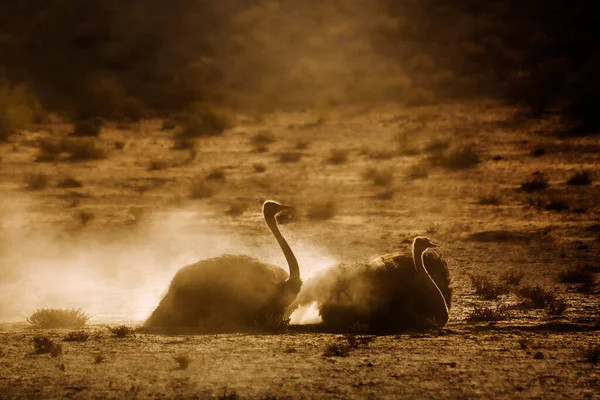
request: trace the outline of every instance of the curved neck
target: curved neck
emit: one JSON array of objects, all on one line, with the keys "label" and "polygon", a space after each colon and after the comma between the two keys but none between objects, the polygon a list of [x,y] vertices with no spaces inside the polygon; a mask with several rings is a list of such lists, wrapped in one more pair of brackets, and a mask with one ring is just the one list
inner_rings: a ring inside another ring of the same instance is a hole
[{"label": "curved neck", "polygon": [[275,237],[285,257],[289,267],[289,281],[300,281],[300,275],[299,266],[295,256],[286,240],[280,232],[276,221],[275,216],[270,216],[264,215],[265,220],[270,229]]},{"label": "curved neck", "polygon": [[415,268],[418,275],[422,277],[428,291],[428,295],[433,300],[434,306],[434,313],[436,325],[443,326],[448,322],[449,317],[449,313],[446,301],[441,291],[427,270],[424,265],[424,258],[425,249],[416,249],[413,244],[413,259]]}]

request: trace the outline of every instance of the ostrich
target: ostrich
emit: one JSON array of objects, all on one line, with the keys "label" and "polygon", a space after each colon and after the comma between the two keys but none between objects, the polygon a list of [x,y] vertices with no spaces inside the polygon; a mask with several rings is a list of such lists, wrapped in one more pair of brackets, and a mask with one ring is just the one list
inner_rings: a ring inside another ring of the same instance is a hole
[{"label": "ostrich", "polygon": [[388,254],[371,261],[338,265],[311,280],[306,286],[294,306],[300,306],[316,302],[325,328],[336,330],[346,330],[354,326],[367,325],[372,331],[382,333],[441,327],[447,323],[452,291],[449,285],[450,281],[446,263],[438,254],[425,253],[426,249],[438,246],[425,237],[417,237],[413,240],[412,257],[400,253]]},{"label": "ostrich", "polygon": [[296,297],[302,285],[298,263],[291,249],[277,227],[276,216],[281,212],[292,208],[270,200],[263,203],[263,213],[265,221],[275,237],[287,261],[289,268],[289,275],[280,267],[266,263],[245,255],[225,255],[200,261],[180,269],[173,278],[167,293],[145,323],[146,328],[189,328],[210,332],[225,332],[251,330],[271,329],[283,326],[286,310]]}]

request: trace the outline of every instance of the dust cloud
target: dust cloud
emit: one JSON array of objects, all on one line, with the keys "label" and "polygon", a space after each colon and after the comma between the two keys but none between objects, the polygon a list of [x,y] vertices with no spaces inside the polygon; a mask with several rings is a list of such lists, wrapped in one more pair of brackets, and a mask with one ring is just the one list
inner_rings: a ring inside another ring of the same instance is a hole
[{"label": "dust cloud", "polygon": [[[146,226],[126,234],[118,233],[111,237],[101,234],[66,233],[57,228],[50,228],[41,220],[36,208],[40,205],[30,198],[20,196],[3,199],[0,223],[0,321],[22,322],[37,308],[80,308],[91,316],[90,323],[104,322],[141,323],[152,311],[166,292],[171,279],[179,268],[199,260],[224,254],[246,254],[267,262],[286,268],[285,259],[265,224],[263,237],[258,240],[220,226],[199,209],[175,211],[155,216]],[[324,250],[289,234],[289,240],[299,261],[304,281],[336,261]],[[264,224],[257,212],[256,224]]]}]

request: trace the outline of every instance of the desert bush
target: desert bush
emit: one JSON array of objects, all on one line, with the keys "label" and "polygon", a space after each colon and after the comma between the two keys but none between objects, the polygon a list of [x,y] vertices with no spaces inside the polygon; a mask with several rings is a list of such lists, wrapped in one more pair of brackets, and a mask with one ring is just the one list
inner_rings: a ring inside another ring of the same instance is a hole
[{"label": "desert bush", "polygon": [[68,333],[63,339],[63,341],[74,342],[84,342],[88,340],[89,336],[89,334],[82,330],[78,331],[73,331]]},{"label": "desert bush", "polygon": [[50,179],[48,175],[44,173],[38,172],[33,172],[25,174],[25,181],[28,189],[33,191],[42,190],[48,187]]},{"label": "desert bush", "polygon": [[82,210],[77,213],[77,218],[82,226],[86,226],[92,221],[95,219],[95,214],[91,212],[83,210]]},{"label": "desert bush", "polygon": [[120,338],[124,338],[133,335],[135,332],[135,328],[125,325],[118,325],[120,326],[113,327],[107,326],[107,328],[111,333],[114,337]]},{"label": "desert bush", "polygon": [[600,357],[600,346],[598,345],[592,345],[582,350],[583,356],[585,361],[592,364],[598,364]]},{"label": "desert bush", "polygon": [[499,195],[495,193],[488,193],[479,197],[477,204],[484,205],[492,205],[497,206],[501,204],[501,199]]},{"label": "desert bush", "polygon": [[174,137],[176,141],[206,137],[217,136],[221,135],[225,130],[233,126],[233,117],[224,111],[215,109],[199,103],[193,103],[188,110],[185,118],[182,123],[182,127],[176,133]]},{"label": "desert bush", "polygon": [[243,202],[238,201],[236,202],[232,202],[226,212],[227,215],[234,217],[242,215],[246,210],[247,210],[248,206],[247,204]]},{"label": "desert bush", "polygon": [[150,171],[154,171],[163,170],[169,168],[171,165],[170,161],[165,159],[159,158],[161,159],[154,159],[150,160],[148,167],[149,172]]},{"label": "desert bush", "polygon": [[370,180],[374,185],[379,186],[388,186],[392,184],[393,180],[393,172],[391,169],[379,170],[372,167],[365,170],[362,174],[363,180]]},{"label": "desert bush", "polygon": [[577,172],[567,181],[567,185],[579,185],[577,186],[585,185],[589,185],[592,183],[592,179],[590,171],[584,170],[583,171],[579,171]]},{"label": "desert bush", "polygon": [[279,157],[279,161],[282,163],[294,163],[299,162],[302,156],[302,154],[298,152],[290,151],[289,152],[285,152],[281,153]]},{"label": "desert bush", "polygon": [[475,306],[472,312],[467,316],[467,321],[472,322],[492,322],[504,320],[508,318],[509,314],[508,307],[504,305],[499,305],[494,308],[486,307]]},{"label": "desert bush", "polygon": [[548,302],[547,306],[546,306],[548,314],[553,315],[562,315],[564,312],[568,307],[568,303],[563,299],[558,297],[551,298]]},{"label": "desert bush", "polygon": [[275,136],[271,131],[267,130],[261,130],[252,136],[250,141],[252,145],[256,146],[261,145],[268,145],[273,143],[277,140]]},{"label": "desert bush", "polygon": [[35,97],[23,86],[11,86],[5,80],[0,77],[0,142],[7,140],[9,136],[13,134],[17,131],[32,126],[42,113],[39,103]]},{"label": "desert bush", "polygon": [[267,145],[257,145],[253,147],[253,152],[258,153],[265,153],[269,151],[269,149]]},{"label": "desert bush", "polygon": [[94,364],[99,364],[105,361],[105,358],[103,354],[99,353],[94,355]]},{"label": "desert bush", "polygon": [[424,165],[418,164],[411,166],[408,171],[407,176],[408,179],[423,179],[428,177],[428,171],[427,169]]},{"label": "desert bush", "polygon": [[203,177],[197,177],[192,180],[190,187],[189,198],[192,199],[201,199],[211,197],[215,192],[214,186],[207,183]]},{"label": "desert bush", "polygon": [[392,199],[395,193],[396,192],[392,189],[388,189],[379,192],[374,195],[375,199],[380,200],[388,200]]},{"label": "desert bush", "polygon": [[315,202],[310,205],[307,212],[307,218],[311,220],[327,220],[333,218],[337,211],[336,203],[332,200],[328,200],[323,202]]},{"label": "desert bush", "polygon": [[177,122],[173,120],[169,119],[163,120],[163,121],[160,129],[164,131],[167,130],[172,130],[176,128],[177,126]]},{"label": "desert bush", "polygon": [[33,344],[35,353],[40,354],[50,353],[53,358],[58,357],[62,352],[62,344],[55,342],[46,336],[35,336],[33,339]]},{"label": "desert bush", "polygon": [[498,284],[492,281],[488,278],[484,276],[470,275],[472,286],[475,290],[476,294],[482,297],[487,300],[492,300],[497,299],[500,295],[508,293],[508,289],[505,285]]},{"label": "desert bush", "polygon": [[266,171],[266,167],[264,164],[260,163],[257,163],[253,165],[253,168],[254,172],[258,173],[262,173]]},{"label": "desert bush", "polygon": [[501,273],[500,279],[509,285],[518,286],[523,278],[525,274],[521,271],[516,269],[511,269],[507,271],[505,271],[502,275]]},{"label": "desert bush", "polygon": [[185,369],[189,366],[190,360],[189,356],[184,353],[180,353],[173,356],[173,359],[177,362],[179,369]]},{"label": "desert bush", "polygon": [[430,159],[434,165],[438,165],[449,170],[461,170],[476,167],[480,162],[480,158],[471,146],[455,146],[447,149],[447,151],[431,154]]},{"label": "desert bush", "polygon": [[294,149],[299,150],[305,150],[309,148],[311,143],[305,140],[300,140],[299,143],[298,141],[294,147]]},{"label": "desert bush", "polygon": [[90,317],[87,314],[83,313],[81,309],[37,309],[31,316],[27,318],[28,322],[37,328],[66,328],[83,327]]},{"label": "desert bush", "polygon": [[593,277],[592,270],[589,266],[585,265],[581,265],[577,266],[573,266],[563,271],[558,274],[558,281],[564,283],[572,283],[593,284]]},{"label": "desert bush", "polygon": [[79,181],[71,177],[65,177],[61,179],[58,182],[56,187],[65,189],[70,188],[79,188],[83,187],[83,184]]},{"label": "desert bush", "polygon": [[214,181],[225,182],[226,178],[226,174],[224,169],[222,168],[214,168],[206,175],[205,179],[208,181]]},{"label": "desert bush", "polygon": [[81,139],[71,139],[66,144],[66,152],[70,154],[69,160],[73,162],[79,162],[103,159],[107,157],[104,149],[98,146],[95,140],[90,138],[83,138]]},{"label": "desert bush", "polygon": [[217,396],[217,400],[238,400],[239,397],[238,396],[236,391],[229,391],[229,389],[227,388],[225,388],[223,394],[224,395],[221,395]]},{"label": "desert bush", "polygon": [[418,136],[415,135],[410,132],[402,131],[395,135],[395,139],[397,148],[398,155],[399,154],[407,156],[415,155],[419,154],[421,150],[419,146]]},{"label": "desert bush", "polygon": [[348,159],[348,155],[349,153],[347,150],[343,149],[332,149],[329,155],[326,160],[327,164],[338,165],[344,164]]},{"label": "desert bush", "polygon": [[347,357],[349,354],[349,349],[348,345],[339,343],[332,343],[328,345],[327,345],[324,350],[323,356],[328,357]]},{"label": "desert bush", "polygon": [[74,130],[71,136],[84,137],[98,137],[105,122],[99,117],[95,117],[77,121],[74,124]]},{"label": "desert bush", "polygon": [[565,301],[554,294],[550,289],[546,289],[538,285],[534,286],[529,286],[521,288],[517,293],[525,301],[524,305],[534,308],[546,308],[549,314],[556,315],[562,314],[566,309],[568,305]]},{"label": "desert bush", "polygon": [[521,185],[521,190],[525,192],[530,193],[543,190],[548,187],[548,181],[544,174],[538,171],[533,174],[532,179],[525,182]]}]

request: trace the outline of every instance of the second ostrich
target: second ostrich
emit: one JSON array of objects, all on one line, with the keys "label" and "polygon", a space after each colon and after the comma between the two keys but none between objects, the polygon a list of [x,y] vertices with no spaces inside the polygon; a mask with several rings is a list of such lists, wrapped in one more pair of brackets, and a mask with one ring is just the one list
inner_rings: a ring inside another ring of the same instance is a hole
[{"label": "second ostrich", "polygon": [[441,257],[434,253],[426,253],[426,249],[438,246],[427,237],[417,237],[413,240],[412,257],[399,253],[389,254],[379,257],[371,262],[340,264],[315,277],[306,285],[294,306],[300,306],[316,302],[325,327],[337,331],[344,331],[358,325],[366,325],[374,332],[386,333],[442,327],[447,323],[452,292],[447,265]]},{"label": "second ostrich", "polygon": [[281,268],[244,255],[225,255],[200,261],[182,268],[176,274],[172,280],[168,291],[145,323],[146,328],[190,328],[206,332],[226,332],[256,330],[268,330],[282,326],[288,306],[294,301],[302,285],[298,263],[290,247],[278,229],[276,215],[291,208],[273,201],[266,201],[263,205],[263,213],[265,221],[275,237],[285,256],[289,267],[289,275]]}]

